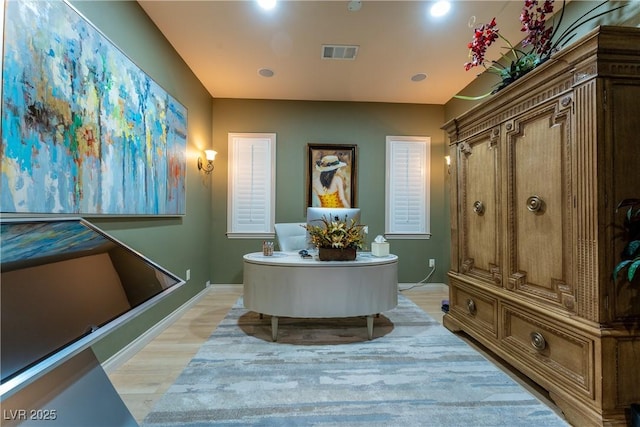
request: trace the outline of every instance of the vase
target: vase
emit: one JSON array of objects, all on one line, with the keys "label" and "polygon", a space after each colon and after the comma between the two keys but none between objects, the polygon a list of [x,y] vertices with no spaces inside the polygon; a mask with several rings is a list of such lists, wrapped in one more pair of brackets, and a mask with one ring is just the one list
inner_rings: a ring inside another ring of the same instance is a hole
[{"label": "vase", "polygon": [[326,248],[320,247],[318,253],[319,259],[322,261],[352,261],[356,259],[356,248]]}]

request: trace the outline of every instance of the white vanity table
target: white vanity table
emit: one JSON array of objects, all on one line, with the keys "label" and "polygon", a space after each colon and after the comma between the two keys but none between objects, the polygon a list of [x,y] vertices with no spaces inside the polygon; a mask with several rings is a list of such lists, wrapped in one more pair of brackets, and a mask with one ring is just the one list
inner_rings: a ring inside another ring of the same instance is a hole
[{"label": "white vanity table", "polygon": [[369,340],[373,334],[373,316],[396,307],[398,287],[397,276],[398,258],[395,254],[377,258],[369,253],[359,253],[355,261],[319,261],[317,257],[303,258],[296,252],[276,252],[271,256],[264,256],[261,251],[244,255],[244,305],[247,309],[272,316],[272,339],[277,340],[278,324],[278,317],[321,318],[367,316],[367,329]]}]

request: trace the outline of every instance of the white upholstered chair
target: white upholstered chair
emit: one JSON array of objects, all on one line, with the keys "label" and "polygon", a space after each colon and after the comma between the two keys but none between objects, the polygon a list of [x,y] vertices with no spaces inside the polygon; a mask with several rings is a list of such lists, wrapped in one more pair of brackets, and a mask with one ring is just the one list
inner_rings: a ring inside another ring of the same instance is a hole
[{"label": "white upholstered chair", "polygon": [[273,225],[275,226],[276,238],[280,251],[298,251],[302,249],[306,249],[308,245],[307,242],[307,236],[306,229],[302,226],[307,225],[304,223],[280,223]]}]

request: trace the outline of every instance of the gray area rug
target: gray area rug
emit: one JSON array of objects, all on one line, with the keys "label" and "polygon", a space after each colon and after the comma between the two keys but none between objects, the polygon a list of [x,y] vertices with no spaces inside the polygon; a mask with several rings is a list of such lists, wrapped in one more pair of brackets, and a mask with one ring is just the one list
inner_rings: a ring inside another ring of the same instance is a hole
[{"label": "gray area rug", "polygon": [[367,340],[366,318],[330,319],[280,319],[278,342],[271,342],[270,317],[259,318],[258,314],[245,310],[240,299],[143,422],[143,426],[495,426],[568,426],[558,415],[463,341],[440,325],[406,297],[399,295],[399,306],[375,319],[374,338]]}]

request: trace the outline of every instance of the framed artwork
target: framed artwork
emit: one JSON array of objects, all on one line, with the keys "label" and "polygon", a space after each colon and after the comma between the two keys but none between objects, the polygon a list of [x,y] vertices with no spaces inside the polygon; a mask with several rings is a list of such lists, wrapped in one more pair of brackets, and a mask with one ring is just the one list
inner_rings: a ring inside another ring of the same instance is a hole
[{"label": "framed artwork", "polygon": [[331,207],[335,208],[344,207],[356,207],[357,151],[357,145],[321,144],[309,143],[307,153],[307,207]]},{"label": "framed artwork", "polygon": [[1,106],[1,137],[0,212],[130,215],[185,215],[185,198],[187,126],[187,110],[138,67],[120,50],[66,1],[25,1],[4,1]]}]

